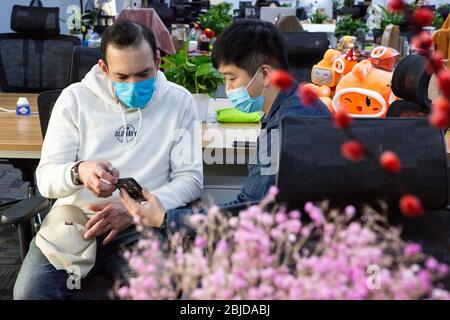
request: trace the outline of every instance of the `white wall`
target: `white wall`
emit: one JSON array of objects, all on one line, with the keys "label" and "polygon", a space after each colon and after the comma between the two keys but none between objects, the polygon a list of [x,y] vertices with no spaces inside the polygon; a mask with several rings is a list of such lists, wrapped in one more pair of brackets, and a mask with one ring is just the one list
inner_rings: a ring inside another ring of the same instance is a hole
[{"label": "white wall", "polygon": [[[0,0],[0,33],[13,32],[10,28],[10,19],[13,5],[29,5],[30,0]],[[44,6],[51,7],[60,7],[60,18],[66,18],[66,10],[69,5],[74,4],[80,5],[79,0],[42,0]],[[60,24],[61,34],[67,34],[68,30],[65,23],[61,22]],[[83,1],[86,3],[86,0]]]}]

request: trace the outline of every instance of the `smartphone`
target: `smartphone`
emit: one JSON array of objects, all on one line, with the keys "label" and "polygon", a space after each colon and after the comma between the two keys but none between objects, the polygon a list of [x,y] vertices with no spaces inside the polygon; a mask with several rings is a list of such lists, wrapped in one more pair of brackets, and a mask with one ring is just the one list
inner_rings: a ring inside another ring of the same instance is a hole
[{"label": "smartphone", "polygon": [[137,202],[143,202],[147,201],[142,192],[142,188],[137,181],[133,178],[120,178],[122,179],[118,179],[118,181],[116,185],[117,189],[123,189],[127,192],[129,196]]}]

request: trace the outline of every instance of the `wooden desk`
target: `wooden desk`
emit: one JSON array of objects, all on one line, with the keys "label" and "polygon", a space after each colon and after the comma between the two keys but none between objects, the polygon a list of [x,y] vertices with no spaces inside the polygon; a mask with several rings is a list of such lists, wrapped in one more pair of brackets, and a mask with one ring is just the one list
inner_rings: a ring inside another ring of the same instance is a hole
[{"label": "wooden desk", "polygon": [[[8,158],[39,159],[43,141],[40,126],[38,114],[34,114],[27,116],[19,116],[14,113],[0,112],[0,126],[2,133],[0,136],[0,158]],[[249,149],[241,148],[233,148],[232,144],[234,140],[255,142],[259,133],[260,124],[226,124],[211,122],[206,123],[202,123],[202,145],[204,149],[223,149],[236,150],[239,154]],[[37,112],[37,94],[21,93],[0,93],[0,107],[14,110],[17,102],[18,98],[22,96],[27,97],[33,112]],[[219,99],[210,101],[210,112],[214,112],[217,109],[229,105],[226,99]]]},{"label": "wooden desk", "polygon": [[[43,141],[40,126],[38,114],[34,114],[27,116],[19,116],[14,113],[0,112],[0,126],[1,130],[0,139],[0,159],[14,158],[31,159],[39,159]],[[232,146],[234,140],[256,142],[260,129],[260,124],[256,123],[236,124],[211,122],[209,119],[207,123],[202,123],[202,145],[204,150],[213,149],[236,150],[238,154],[247,151],[254,152],[254,148],[238,148]],[[14,109],[18,98],[22,96],[27,97],[33,112],[37,112],[37,94],[23,93],[0,93],[0,107],[7,109]],[[224,107],[229,106],[229,102],[225,99],[210,100],[210,115],[217,109]],[[447,148],[447,152],[450,153],[450,132],[446,134]]]},{"label": "wooden desk", "polygon": [[[40,126],[39,118],[38,114],[32,114],[28,116],[19,116],[14,113],[0,112],[0,126],[1,130],[0,139],[0,158],[11,158],[34,159],[39,159],[43,141]],[[21,93],[0,93],[0,107],[14,110],[19,97],[27,97],[33,112],[37,112],[37,94]]]}]

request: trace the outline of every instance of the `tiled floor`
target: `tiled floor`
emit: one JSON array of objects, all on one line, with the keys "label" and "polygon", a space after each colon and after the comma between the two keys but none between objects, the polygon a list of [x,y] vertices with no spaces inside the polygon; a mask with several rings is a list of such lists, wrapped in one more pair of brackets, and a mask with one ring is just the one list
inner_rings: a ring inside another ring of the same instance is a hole
[{"label": "tiled floor", "polygon": [[[17,230],[9,225],[0,225],[0,300],[12,299],[12,292],[15,280],[21,263]],[[22,198],[26,196],[27,192],[27,185],[21,181],[20,171],[9,165],[4,164],[0,164],[0,201],[5,198]]]},{"label": "tiled floor", "polygon": [[12,291],[16,277],[20,268],[21,261],[20,256],[17,232],[15,229],[10,226],[4,225],[0,225],[0,300],[7,300],[12,298]]}]

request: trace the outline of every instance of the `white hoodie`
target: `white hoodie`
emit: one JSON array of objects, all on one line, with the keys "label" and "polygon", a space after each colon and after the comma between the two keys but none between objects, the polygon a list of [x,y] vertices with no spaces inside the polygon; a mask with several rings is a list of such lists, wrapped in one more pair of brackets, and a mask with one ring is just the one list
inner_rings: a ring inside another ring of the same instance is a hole
[{"label": "white hoodie", "polygon": [[[203,183],[203,177],[200,123],[196,121],[196,106],[192,95],[184,88],[166,80],[165,75],[158,70],[155,93],[143,111],[124,107],[116,98],[109,80],[96,64],[80,83],[76,83],[63,90],[53,109],[44,141],[39,165],[36,172],[39,191],[44,197],[57,199],[55,206],[70,204],[80,208],[89,215],[93,213],[86,208],[91,202],[96,204],[121,200],[117,191],[109,198],[96,198],[86,187],[73,185],[70,172],[73,165],[79,160],[106,160],[119,170],[121,178],[132,177],[142,186],[148,188],[161,202],[166,209],[170,209],[182,206],[198,198],[201,194]],[[127,128],[127,139],[123,139],[125,121]]]}]

